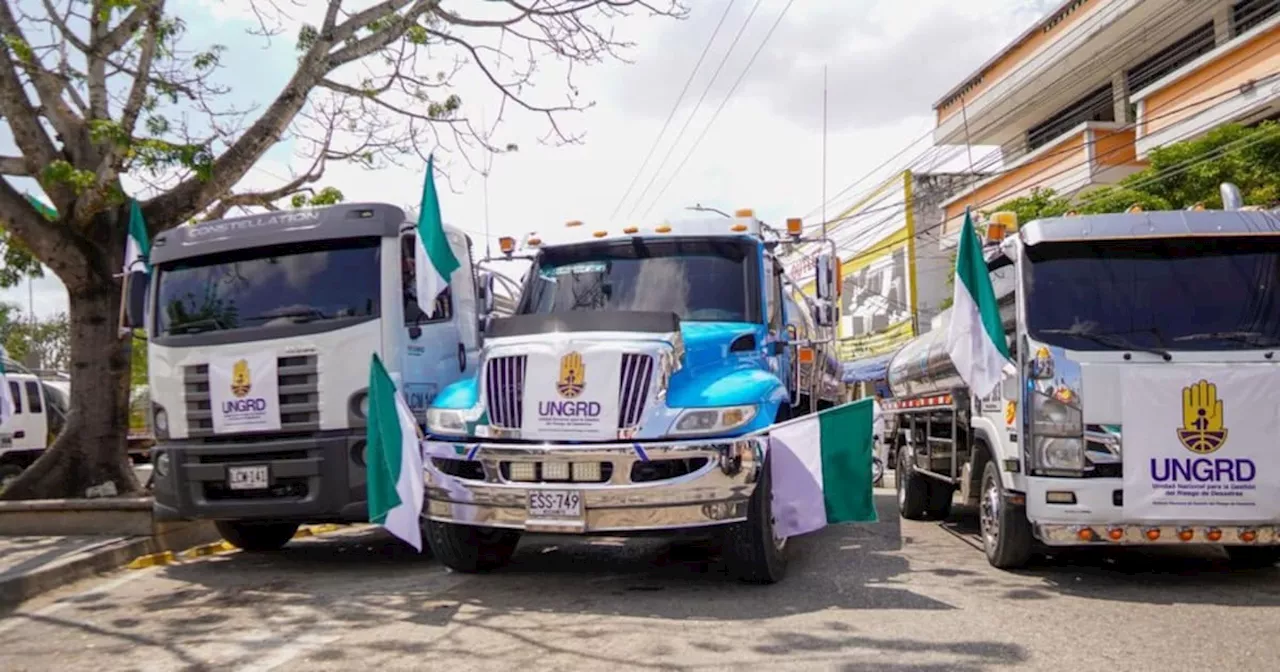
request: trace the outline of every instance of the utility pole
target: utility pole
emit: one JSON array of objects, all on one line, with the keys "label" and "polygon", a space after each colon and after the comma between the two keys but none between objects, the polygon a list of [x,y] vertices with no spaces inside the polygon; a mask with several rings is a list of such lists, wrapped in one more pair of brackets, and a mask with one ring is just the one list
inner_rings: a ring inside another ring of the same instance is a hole
[{"label": "utility pole", "polygon": [[826,213],[827,159],[827,65],[824,64],[823,74],[822,135],[822,160],[821,185],[822,207],[821,211],[822,223],[822,232],[825,238],[828,232],[827,218]]}]

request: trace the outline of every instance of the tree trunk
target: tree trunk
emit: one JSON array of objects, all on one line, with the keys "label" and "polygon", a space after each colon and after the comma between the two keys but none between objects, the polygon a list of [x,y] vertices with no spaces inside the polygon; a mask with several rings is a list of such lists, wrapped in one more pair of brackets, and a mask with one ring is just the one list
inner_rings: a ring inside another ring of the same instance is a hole
[{"label": "tree trunk", "polygon": [[70,409],[65,427],[50,449],[5,490],[0,500],[83,498],[89,488],[112,483],[118,495],[138,494],[142,491],[127,454],[128,400],[130,388],[130,339],[119,338],[120,281],[116,280],[90,288],[69,288],[69,316],[71,376]]}]

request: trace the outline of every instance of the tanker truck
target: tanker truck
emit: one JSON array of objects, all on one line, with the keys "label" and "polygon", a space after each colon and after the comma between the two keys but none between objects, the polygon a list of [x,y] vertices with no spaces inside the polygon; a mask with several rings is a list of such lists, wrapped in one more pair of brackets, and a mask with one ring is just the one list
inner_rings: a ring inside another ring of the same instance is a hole
[{"label": "tanker truck", "polygon": [[883,403],[889,454],[895,456],[897,495],[902,517],[914,520],[946,518],[955,501],[978,508],[980,539],[989,562],[1000,569],[1024,566],[1037,552],[1059,546],[1219,545],[1237,566],[1269,566],[1280,560],[1280,456],[1273,437],[1280,435],[1280,370],[1274,358],[1280,343],[1280,220],[1275,213],[1235,210],[1127,213],[1038,219],[1019,229],[1012,213],[993,214],[983,249],[1016,373],[983,397],[970,393],[947,354],[947,315],[942,326],[904,345],[889,362],[888,381],[893,396]]}]

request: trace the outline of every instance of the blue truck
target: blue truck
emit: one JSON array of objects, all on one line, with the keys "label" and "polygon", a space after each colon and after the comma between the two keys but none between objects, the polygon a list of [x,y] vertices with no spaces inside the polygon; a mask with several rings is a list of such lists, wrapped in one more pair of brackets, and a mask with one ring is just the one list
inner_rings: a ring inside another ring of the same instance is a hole
[{"label": "blue truck", "polygon": [[[523,532],[609,536],[694,534],[719,537],[728,571],[744,582],[775,583],[786,573],[787,543],[775,533],[771,511],[767,432],[771,425],[836,404],[840,398],[831,335],[839,273],[833,244],[825,238],[803,239],[801,220],[789,219],[784,232],[765,225],[748,209],[729,217],[606,230],[571,222],[554,232],[500,241],[504,257],[531,262],[514,315],[489,321],[477,371],[442,389],[426,410],[424,531],[431,549],[448,568],[464,572],[487,571],[507,563]],[[796,243],[817,241],[831,251],[817,257],[814,298],[797,298],[777,256]]]}]

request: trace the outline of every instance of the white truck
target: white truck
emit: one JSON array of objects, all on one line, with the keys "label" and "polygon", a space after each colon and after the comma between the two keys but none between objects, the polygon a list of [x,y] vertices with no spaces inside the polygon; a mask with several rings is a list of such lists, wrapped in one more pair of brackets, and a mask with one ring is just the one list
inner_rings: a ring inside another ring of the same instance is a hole
[{"label": "white truck", "polygon": [[1274,213],[1235,211],[1130,212],[1035,220],[1006,238],[1000,226],[990,229],[985,254],[1017,372],[982,399],[968,392],[947,354],[945,326],[909,342],[891,360],[888,376],[893,396],[884,402],[902,517],[910,519],[945,518],[954,500],[978,507],[981,539],[989,562],[1000,569],[1023,566],[1041,546],[1220,545],[1238,566],[1273,565],[1280,557],[1280,455],[1274,438],[1280,435],[1280,367],[1274,358],[1280,346],[1280,219]]},{"label": "white truck", "polygon": [[127,277],[127,326],[147,328],[155,513],[158,520],[213,519],[227,540],[245,550],[272,550],[289,542],[300,523],[368,521],[364,460],[370,355],[378,353],[421,421],[432,398],[444,386],[476,370],[481,338],[478,304],[487,305],[493,292],[489,275],[479,281],[471,260],[470,241],[462,232],[446,226],[446,235],[461,266],[450,278],[451,287],[425,312],[413,294],[415,226],[400,208],[382,203],[357,203],[312,210],[277,212],[183,226],[158,234],[151,247],[151,274],[136,272]]},{"label": "white truck", "polygon": [[6,357],[3,363],[10,394],[14,404],[13,415],[0,428],[0,491],[42,454],[61,428],[64,408],[59,408],[53,401],[49,388],[35,373],[17,362]]}]

